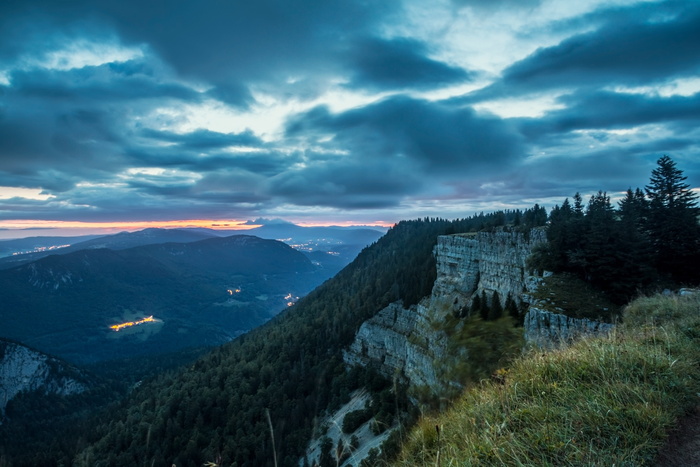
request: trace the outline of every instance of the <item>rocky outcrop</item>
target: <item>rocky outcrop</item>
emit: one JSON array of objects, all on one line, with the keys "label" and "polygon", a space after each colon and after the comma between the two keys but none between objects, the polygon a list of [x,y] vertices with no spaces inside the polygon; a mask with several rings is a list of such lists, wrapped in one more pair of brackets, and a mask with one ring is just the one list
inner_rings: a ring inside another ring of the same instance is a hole
[{"label": "rocky outcrop", "polygon": [[[542,230],[532,230],[528,235],[518,232],[501,231],[497,232],[442,236],[438,237],[435,249],[437,276],[431,295],[422,300],[418,305],[406,309],[399,303],[391,304],[361,326],[352,344],[343,355],[349,365],[372,365],[388,378],[399,377],[414,387],[426,387],[435,393],[440,393],[445,386],[452,384],[436,373],[436,361],[441,362],[441,371],[445,370],[445,360],[448,340],[441,324],[447,316],[470,305],[473,297],[484,292],[490,297],[497,291],[503,303],[509,295],[517,302],[522,301],[522,295],[538,282],[530,279],[525,263],[534,246],[547,240]],[[469,358],[465,351],[457,358]]]},{"label": "rocky outcrop", "polygon": [[406,309],[399,303],[391,304],[361,326],[354,341],[344,355],[346,363],[350,365],[373,366],[390,379],[397,376],[414,386],[438,387],[440,383],[434,369],[434,362],[444,356],[445,337],[430,326],[432,311],[426,302],[420,304]]},{"label": "rocky outcrop", "polygon": [[78,370],[59,360],[19,344],[0,339],[0,419],[8,403],[20,392],[28,392],[39,391],[45,394],[70,395],[84,392],[88,387],[87,381]]},{"label": "rocky outcrop", "polygon": [[606,335],[614,329],[614,324],[600,322],[582,318],[572,318],[565,315],[543,310],[535,306],[531,306],[524,319],[525,340],[529,344],[544,349],[553,349],[570,343],[574,340],[583,337]]},{"label": "rocky outcrop", "polygon": [[522,300],[522,293],[532,292],[531,287],[536,283],[529,279],[526,263],[536,245],[546,242],[546,232],[537,228],[526,233],[511,231],[483,232],[439,237],[435,250],[437,261],[437,276],[432,295],[446,301],[451,301],[454,309],[469,306],[474,295],[485,292],[489,300],[496,291],[503,306],[509,294],[519,304]]}]

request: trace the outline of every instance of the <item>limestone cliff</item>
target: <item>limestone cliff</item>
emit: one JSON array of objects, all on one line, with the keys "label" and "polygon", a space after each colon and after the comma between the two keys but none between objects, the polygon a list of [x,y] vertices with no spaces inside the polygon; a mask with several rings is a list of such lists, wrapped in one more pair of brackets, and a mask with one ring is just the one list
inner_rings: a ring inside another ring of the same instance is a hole
[{"label": "limestone cliff", "polygon": [[526,234],[519,232],[503,231],[443,236],[439,237],[435,249],[437,264],[437,276],[431,297],[453,302],[453,309],[469,305],[473,296],[485,292],[489,298],[497,291],[503,305],[509,293],[518,304],[522,301],[522,294],[529,292],[534,282],[529,279],[526,263],[535,246],[546,241],[546,232],[540,229],[534,229]]},{"label": "limestone cliff", "polygon": [[[517,302],[521,302],[523,294],[537,281],[530,280],[527,272],[526,261],[534,246],[547,240],[542,230],[532,230],[528,235],[518,232],[503,231],[438,237],[435,249],[437,276],[431,295],[422,300],[418,305],[406,309],[399,303],[391,304],[361,326],[354,341],[344,355],[346,363],[353,365],[372,365],[389,378],[399,377],[414,387],[425,387],[437,395],[453,383],[438,373],[449,372],[449,365],[445,365],[448,343],[447,335],[441,325],[449,315],[470,305],[473,297],[484,292],[490,297],[497,291],[503,303],[509,295]],[[449,356],[451,361],[469,358],[465,350]],[[438,367],[434,362],[442,362]]]},{"label": "limestone cliff", "polygon": [[587,319],[572,318],[562,314],[549,312],[535,306],[531,306],[524,319],[525,340],[530,344],[545,349],[552,349],[567,344],[576,339],[582,337],[607,334],[614,328],[614,324],[600,322]]},{"label": "limestone cliff", "polygon": [[[409,396],[434,398],[455,395],[462,387],[454,376],[467,359],[479,358],[479,354],[471,356],[464,345],[455,345],[454,337],[465,321],[452,317],[470,309],[474,297],[484,294],[490,301],[496,291],[503,306],[509,295],[523,310],[530,309],[525,318],[524,333],[530,344],[548,348],[579,336],[609,331],[611,325],[585,320],[578,320],[540,310],[532,296],[543,279],[529,274],[526,263],[534,247],[546,241],[546,232],[537,228],[527,233],[504,231],[439,236],[434,251],[436,259],[437,276],[430,296],[424,298],[419,304],[406,308],[400,303],[393,303],[362,324],[355,337],[354,341],[344,353],[344,360],[349,365],[372,366],[389,379],[397,379],[409,385]],[[316,459],[318,455],[317,443],[311,443],[307,453],[307,459]],[[363,456],[356,455],[342,465],[358,466]],[[360,449],[379,445],[376,438],[361,444]],[[342,409],[328,418],[340,424]],[[520,341],[516,331],[510,336],[519,350]],[[334,446],[338,442],[339,436],[333,439]]]},{"label": "limestone cliff", "polygon": [[84,392],[88,387],[87,379],[82,376],[80,371],[57,359],[19,344],[0,339],[0,421],[8,403],[18,394],[24,391],[28,392],[39,391],[45,394],[69,395]]}]

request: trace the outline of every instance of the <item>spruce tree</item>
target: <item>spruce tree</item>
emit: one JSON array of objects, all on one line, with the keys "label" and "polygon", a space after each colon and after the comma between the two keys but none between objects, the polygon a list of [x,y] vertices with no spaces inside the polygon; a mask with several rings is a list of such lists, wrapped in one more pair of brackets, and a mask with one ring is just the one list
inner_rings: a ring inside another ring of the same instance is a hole
[{"label": "spruce tree", "polygon": [[503,309],[500,301],[500,297],[497,291],[494,291],[492,297],[490,309],[488,315],[488,319],[491,321],[496,320],[502,317],[503,313]]},{"label": "spruce tree", "polygon": [[469,315],[467,316],[476,316],[481,313],[481,309],[482,307],[481,302],[481,298],[479,294],[476,294],[473,298],[471,303]]},{"label": "spruce tree", "polygon": [[649,185],[644,188],[649,202],[646,229],[652,242],[653,252],[657,267],[661,273],[678,282],[696,282],[700,277],[698,270],[698,261],[700,257],[700,228],[698,224],[697,196],[685,182],[686,178],[670,157],[665,155],[657,161],[657,166],[652,172]]},{"label": "spruce tree", "polygon": [[484,320],[488,320],[490,309],[487,296],[485,291],[482,291],[481,297],[480,300],[480,310],[479,310],[481,318]]}]

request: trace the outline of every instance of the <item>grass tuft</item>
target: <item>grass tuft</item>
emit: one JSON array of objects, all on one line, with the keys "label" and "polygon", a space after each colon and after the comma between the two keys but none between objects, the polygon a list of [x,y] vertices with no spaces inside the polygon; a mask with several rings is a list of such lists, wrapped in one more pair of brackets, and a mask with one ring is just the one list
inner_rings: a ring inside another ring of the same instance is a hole
[{"label": "grass tuft", "polygon": [[422,419],[413,431],[395,465],[451,465],[649,465],[653,463],[670,430],[681,416],[697,404],[700,388],[700,297],[655,297],[637,299],[626,308],[623,326],[607,337],[581,340],[568,348],[548,353],[532,352],[515,361],[509,369],[467,391],[448,412]]}]

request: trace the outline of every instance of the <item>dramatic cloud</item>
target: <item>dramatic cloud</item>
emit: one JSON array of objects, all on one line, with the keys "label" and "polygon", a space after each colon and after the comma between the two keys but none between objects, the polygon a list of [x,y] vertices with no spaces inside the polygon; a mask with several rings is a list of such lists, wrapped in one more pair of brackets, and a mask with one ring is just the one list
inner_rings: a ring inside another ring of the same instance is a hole
[{"label": "dramatic cloud", "polygon": [[389,40],[373,39],[358,41],[350,53],[349,68],[348,72],[352,77],[351,86],[357,88],[383,89],[426,88],[433,88],[441,85],[465,82],[470,80],[470,75],[465,70],[447,65],[427,57],[425,44],[411,39],[402,38]]},{"label": "dramatic cloud", "polygon": [[302,134],[322,140],[329,134],[335,134],[329,145],[348,150],[362,164],[375,159],[382,159],[405,165],[418,171],[439,174],[452,173],[456,170],[464,170],[464,176],[473,176],[474,171],[480,173],[497,171],[514,162],[523,150],[519,143],[519,135],[500,119],[479,116],[471,109],[457,109],[437,103],[403,97],[395,97],[336,115],[331,114],[326,108],[320,107],[298,117],[290,124],[288,132],[292,136]]},{"label": "dramatic cloud", "polygon": [[[663,4],[657,7],[651,6],[646,9],[639,6],[623,10],[613,10],[601,26],[590,32],[575,35],[554,46],[537,49],[533,54],[505,69],[502,78],[492,85],[474,93],[473,100],[523,93],[540,92],[584,86],[612,86],[617,85],[634,86],[663,83],[671,79],[686,77],[697,77],[700,72],[700,48],[696,46],[700,41],[700,7],[696,4],[671,10]],[[595,18],[601,20],[607,16],[597,14]]]},{"label": "dramatic cloud", "polygon": [[265,216],[317,222],[391,222],[420,215],[454,217],[490,209],[526,207],[536,202],[551,205],[576,192],[617,191],[644,184],[657,158],[667,153],[676,160],[694,187],[700,186],[700,6],[691,1],[589,0],[567,4],[557,0],[438,0],[428,5],[417,0],[327,2],[322,0],[180,3],[124,0],[77,1],[24,0],[0,2],[0,229],[12,221],[126,221],[186,219],[250,219]]}]

